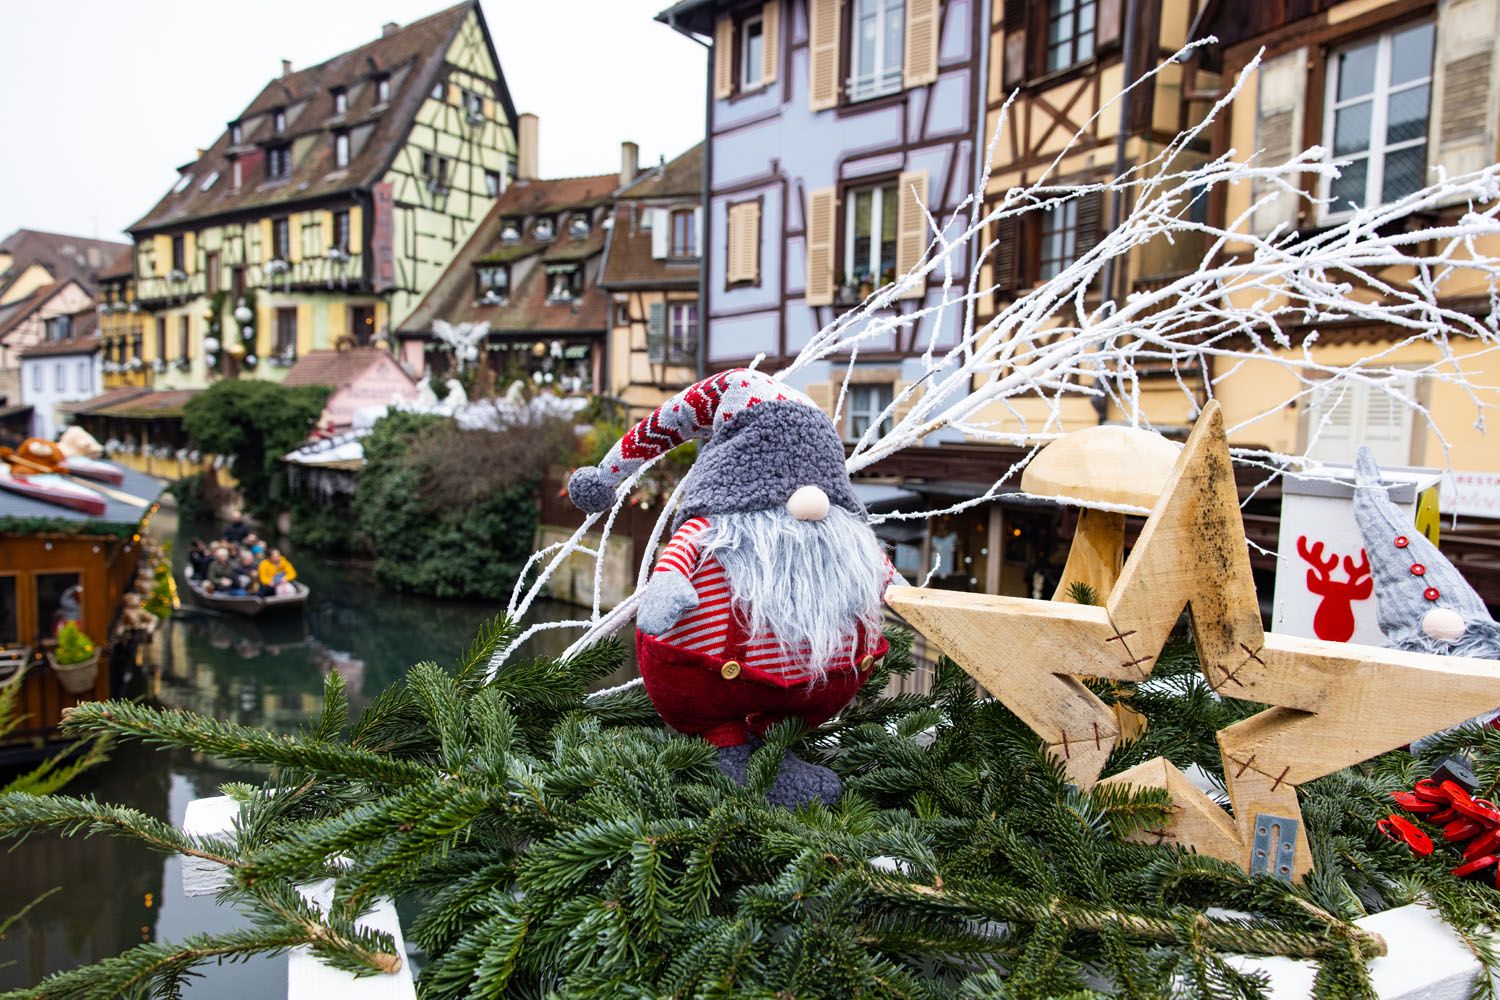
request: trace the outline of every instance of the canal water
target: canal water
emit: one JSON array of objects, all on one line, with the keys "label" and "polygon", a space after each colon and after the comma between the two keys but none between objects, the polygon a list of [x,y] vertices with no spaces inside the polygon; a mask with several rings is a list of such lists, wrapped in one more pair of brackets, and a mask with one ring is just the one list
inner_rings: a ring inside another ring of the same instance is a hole
[{"label": "canal water", "polygon": [[[293,733],[318,710],[325,675],[336,668],[344,679],[354,713],[419,660],[451,664],[498,608],[492,603],[440,601],[390,592],[359,568],[321,565],[313,556],[290,553],[313,593],[304,616],[263,622],[206,612],[185,599],[184,612],[156,637],[146,655],[154,669],[137,681],[150,699],[238,723]],[[247,923],[231,908],[218,906],[211,897],[186,898],[181,891],[181,863],[120,839],[100,836],[87,839],[37,835],[14,847],[0,845],[0,922],[45,892],[55,889],[0,940],[0,990],[32,985],[49,973],[97,961],[144,942],[177,942],[195,933],[225,930]],[[115,747],[108,762],[78,779],[66,792],[133,807],[178,826],[191,799],[217,794],[222,783],[258,777],[196,754],[155,750],[133,743]],[[189,996],[231,1000],[285,996],[285,956],[210,967],[186,989]],[[178,525],[174,512],[164,507],[152,522],[155,534],[174,539],[178,560],[198,528]],[[523,654],[558,653],[575,632],[539,632]],[[566,605],[539,602],[530,620],[558,620],[578,614]]]}]

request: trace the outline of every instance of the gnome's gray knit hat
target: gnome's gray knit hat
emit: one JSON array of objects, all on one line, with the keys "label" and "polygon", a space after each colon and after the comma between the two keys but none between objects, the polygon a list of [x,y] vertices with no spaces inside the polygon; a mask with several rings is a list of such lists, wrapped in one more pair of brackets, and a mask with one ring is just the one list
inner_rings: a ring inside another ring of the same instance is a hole
[{"label": "gnome's gray knit hat", "polygon": [[578,508],[591,512],[605,511],[614,504],[617,487],[645,462],[693,438],[704,442],[680,494],[676,523],[695,516],[767,510],[784,504],[802,486],[818,486],[832,503],[864,518],[866,511],[853,492],[846,468],[843,444],[833,423],[806,395],[762,373],[747,369],[733,369],[706,378],[670,398],[625,434],[597,466],[583,467],[574,472],[568,484],[569,496]]},{"label": "gnome's gray knit hat", "polygon": [[1371,565],[1377,599],[1379,624],[1391,647],[1418,652],[1500,659],[1500,629],[1483,602],[1452,565],[1388,497],[1380,478],[1380,471],[1368,448],[1360,447],[1356,461],[1357,481],[1354,496],[1354,513]]}]

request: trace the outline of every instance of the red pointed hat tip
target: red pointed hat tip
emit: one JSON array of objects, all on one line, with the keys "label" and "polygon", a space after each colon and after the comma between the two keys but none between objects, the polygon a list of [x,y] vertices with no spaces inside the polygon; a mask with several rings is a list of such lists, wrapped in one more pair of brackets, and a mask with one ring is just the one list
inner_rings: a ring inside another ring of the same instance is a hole
[{"label": "red pointed hat tip", "polygon": [[1436,601],[1441,596],[1440,592],[1437,588],[1429,587],[1424,592],[1423,597],[1429,601]]},{"label": "red pointed hat tip", "polygon": [[1406,548],[1409,544],[1409,539],[1405,536],[1397,536],[1394,542],[1395,546],[1399,548]]}]

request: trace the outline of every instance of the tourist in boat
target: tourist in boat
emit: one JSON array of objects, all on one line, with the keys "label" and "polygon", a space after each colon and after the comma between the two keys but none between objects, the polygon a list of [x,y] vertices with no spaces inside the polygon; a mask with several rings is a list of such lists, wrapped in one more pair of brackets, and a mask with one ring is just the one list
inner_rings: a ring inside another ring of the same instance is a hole
[{"label": "tourist in boat", "polygon": [[255,557],[248,549],[241,549],[238,556],[238,563],[236,571],[236,588],[232,593],[239,595],[254,595],[259,592],[258,575],[258,569]]},{"label": "tourist in boat", "polygon": [[188,554],[188,559],[194,578],[200,581],[206,581],[210,579],[209,570],[213,557],[206,544],[200,539],[195,539],[191,542]]},{"label": "tourist in boat", "polygon": [[230,524],[224,529],[224,540],[236,544],[242,543],[251,532],[250,526],[243,517],[243,513],[235,508],[230,515]]},{"label": "tourist in boat", "polygon": [[249,549],[257,559],[263,559],[266,553],[266,546],[263,540],[255,533],[246,534],[243,544],[244,547]]},{"label": "tourist in boat", "polygon": [[227,593],[234,588],[236,571],[235,565],[231,560],[229,551],[226,546],[220,545],[214,549],[213,559],[208,568],[205,584],[205,589],[211,592],[221,590]]},{"label": "tourist in boat", "polygon": [[296,571],[290,561],[276,548],[271,548],[259,566],[260,595],[264,597],[295,592],[292,582],[296,579]]}]

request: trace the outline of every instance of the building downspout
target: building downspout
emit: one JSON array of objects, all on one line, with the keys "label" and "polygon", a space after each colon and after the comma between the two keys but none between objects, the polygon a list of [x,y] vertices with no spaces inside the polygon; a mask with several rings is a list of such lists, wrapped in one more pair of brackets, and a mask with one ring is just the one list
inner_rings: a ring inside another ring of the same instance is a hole
[{"label": "building downspout", "polygon": [[[1132,61],[1139,21],[1139,0],[1125,0],[1125,20],[1122,43],[1122,79],[1127,87],[1134,81]],[[1130,120],[1131,94],[1127,93],[1121,96],[1115,148],[1114,179],[1118,179],[1125,172]],[[1119,301],[1117,291],[1118,277],[1115,266],[1117,258],[1112,257],[1105,262],[1101,291],[1102,298]],[[1123,212],[1123,192],[1117,188],[1112,190],[1109,229],[1118,228]],[[1092,400],[1100,425],[1106,422],[1108,410],[1108,396],[1100,395]]]},{"label": "building downspout", "polygon": [[674,14],[667,19],[670,28],[704,47],[706,58],[704,130],[700,202],[702,215],[701,242],[699,250],[698,303],[699,317],[696,355],[696,379],[701,380],[707,376],[706,348],[708,333],[709,247],[712,152],[711,136],[714,95],[714,50],[712,44],[704,41],[678,24]]}]

